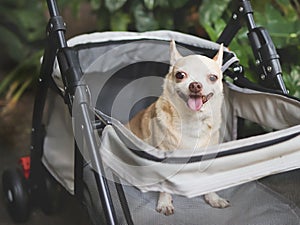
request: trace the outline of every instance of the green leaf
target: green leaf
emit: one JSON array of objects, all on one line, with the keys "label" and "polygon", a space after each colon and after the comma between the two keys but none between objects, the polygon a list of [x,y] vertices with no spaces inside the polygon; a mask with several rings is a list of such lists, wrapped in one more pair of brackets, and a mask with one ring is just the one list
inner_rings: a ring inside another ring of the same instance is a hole
[{"label": "green leaf", "polygon": [[159,9],[156,12],[156,18],[159,25],[159,28],[162,29],[170,30],[174,30],[174,24],[173,13],[175,13],[171,10]]},{"label": "green leaf", "polygon": [[111,18],[111,29],[114,31],[126,31],[128,27],[128,25],[131,21],[129,14],[121,12],[116,12]]},{"label": "green leaf", "polygon": [[276,0],[276,2],[283,14],[285,18],[286,19],[290,21],[295,21],[299,19],[295,7],[291,4],[290,0]]},{"label": "green leaf", "polygon": [[[5,75],[4,79],[0,82],[0,95],[1,95],[5,94],[7,90],[11,89],[14,90],[11,97],[14,98],[15,93],[20,93],[18,89],[10,88],[12,87],[16,84],[21,84],[28,80],[32,80],[36,78],[38,74],[38,69],[40,68],[40,64],[39,61],[42,55],[42,51],[39,51],[27,58],[23,61],[9,73]],[[24,86],[20,88],[22,89],[26,86]],[[21,90],[22,93],[25,90]]]},{"label": "green leaf", "polygon": [[111,14],[105,7],[101,7],[98,12],[97,15],[98,13],[97,19],[98,17],[97,22],[97,30],[100,31],[109,30],[111,25],[110,22],[111,21],[107,18],[110,18]]},{"label": "green leaf", "polygon": [[100,9],[101,5],[101,0],[90,0],[91,6],[91,7],[93,10],[97,10]]},{"label": "green leaf", "polygon": [[277,47],[278,48],[282,48],[288,45],[298,37],[298,35],[295,31],[299,31],[300,25],[299,20],[294,21],[290,21],[285,17],[281,14],[281,12],[276,9],[271,5],[268,7],[266,7],[266,11],[263,13],[257,13],[256,12],[255,17],[257,24],[261,25],[267,28],[268,31],[274,42]]},{"label": "green leaf", "polygon": [[295,65],[291,67],[290,74],[284,74],[283,78],[290,95],[300,98],[300,67],[299,65]]},{"label": "green leaf", "polygon": [[105,0],[105,4],[107,8],[108,8],[110,12],[113,12],[119,9],[125,4],[127,0]]},{"label": "green leaf", "polygon": [[157,6],[163,8],[169,8],[170,7],[169,2],[169,0],[155,0],[155,6]]},{"label": "green leaf", "polygon": [[153,13],[146,10],[145,10],[144,6],[140,4],[136,6],[134,10],[134,14],[136,25],[136,29],[141,32],[151,30],[155,30],[159,28],[159,24],[158,23],[155,19]]},{"label": "green leaf", "polygon": [[0,39],[0,43],[2,47],[1,51],[6,53],[9,57],[15,61],[19,62],[20,61],[24,58],[27,53],[27,49],[26,48],[21,41],[18,36],[11,31],[7,29],[4,27],[0,26],[0,34],[1,32]]},{"label": "green leaf", "polygon": [[26,39],[30,42],[41,39],[44,33],[44,30],[40,28],[43,27],[46,22],[46,20],[44,20],[44,15],[38,11],[33,11],[16,10],[14,14],[19,21],[19,29],[23,28],[22,29],[24,33]]},{"label": "green leaf", "polygon": [[190,0],[169,0],[169,4],[172,8],[176,9],[181,8]]},{"label": "green leaf", "polygon": [[147,9],[152,10],[154,9],[155,4],[155,0],[144,0],[144,3]]},{"label": "green leaf", "polygon": [[203,0],[203,1],[199,9],[199,23],[205,26],[210,26],[208,25],[214,26],[215,24],[219,19],[227,8],[231,0]]}]

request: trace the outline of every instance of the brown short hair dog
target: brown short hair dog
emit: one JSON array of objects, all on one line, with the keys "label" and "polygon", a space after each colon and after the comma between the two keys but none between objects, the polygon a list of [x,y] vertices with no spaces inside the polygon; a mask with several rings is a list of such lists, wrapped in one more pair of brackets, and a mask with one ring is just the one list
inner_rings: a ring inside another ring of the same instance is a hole
[{"label": "brown short hair dog", "polygon": [[[213,59],[200,55],[181,56],[177,50],[174,40],[170,45],[170,67],[169,72],[164,79],[163,92],[156,102],[155,102],[146,109],[138,113],[127,125],[134,134],[151,145],[165,151],[177,149],[198,149],[210,145],[218,144],[219,140],[219,130],[221,123],[221,109],[223,101],[223,93],[222,74],[221,70],[223,53],[223,45],[221,45],[218,53]],[[174,214],[174,208],[172,202],[172,196],[167,193],[160,193],[156,210],[166,215]],[[204,196],[205,200],[213,207],[223,208],[229,205],[228,201],[220,197],[215,193],[209,193]]]}]

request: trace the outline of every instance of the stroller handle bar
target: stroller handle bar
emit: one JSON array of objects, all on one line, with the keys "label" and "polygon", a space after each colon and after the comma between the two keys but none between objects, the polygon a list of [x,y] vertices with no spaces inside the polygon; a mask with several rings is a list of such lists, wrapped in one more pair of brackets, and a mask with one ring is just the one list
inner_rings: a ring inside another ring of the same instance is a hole
[{"label": "stroller handle bar", "polygon": [[48,9],[49,11],[50,17],[54,17],[59,16],[59,12],[56,1],[54,0],[47,0]]},{"label": "stroller handle bar", "polygon": [[50,20],[47,29],[47,33],[49,34],[53,31],[57,31],[57,35],[58,47],[61,48],[67,47],[66,40],[64,34],[66,29],[66,25],[63,20],[59,13],[59,12],[56,1],[54,0],[47,0],[47,3],[50,16]]},{"label": "stroller handle bar", "polygon": [[231,19],[227,25],[217,41],[217,43],[224,43],[225,46],[229,46],[229,45],[242,26],[242,22],[246,23],[248,30],[248,38],[251,45],[254,56],[258,74],[258,78],[260,82],[263,86],[268,88],[280,90],[284,94],[288,94],[288,92],[283,81],[282,76],[282,71],[280,63],[280,58],[276,51],[276,49],[270,36],[266,29],[262,27],[257,27],[254,20],[253,15],[253,10],[251,6],[250,0],[238,0],[237,9],[232,15]]}]

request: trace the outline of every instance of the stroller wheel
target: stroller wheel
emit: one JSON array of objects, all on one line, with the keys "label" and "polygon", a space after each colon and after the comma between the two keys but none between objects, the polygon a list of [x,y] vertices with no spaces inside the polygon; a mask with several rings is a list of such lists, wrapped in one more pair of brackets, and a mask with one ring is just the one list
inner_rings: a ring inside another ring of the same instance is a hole
[{"label": "stroller wheel", "polygon": [[30,203],[30,198],[28,185],[27,181],[24,176],[19,169],[8,169],[10,170],[5,170],[2,177],[4,195],[5,197],[5,201],[9,212],[12,218],[17,222],[24,222],[28,220],[30,213],[31,206]]}]

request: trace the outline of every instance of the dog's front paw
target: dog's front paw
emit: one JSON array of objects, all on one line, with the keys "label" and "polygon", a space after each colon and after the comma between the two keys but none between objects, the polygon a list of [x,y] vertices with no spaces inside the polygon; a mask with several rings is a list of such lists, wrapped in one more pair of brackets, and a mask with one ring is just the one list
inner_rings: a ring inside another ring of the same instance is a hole
[{"label": "dog's front paw", "polygon": [[222,198],[215,193],[209,193],[204,196],[205,201],[210,205],[215,208],[225,208],[229,206],[230,206],[230,204],[228,200]]},{"label": "dog's front paw", "polygon": [[174,214],[174,207],[172,203],[173,202],[172,197],[170,194],[166,193],[160,193],[159,198],[156,209],[156,211],[163,214],[167,216]]},{"label": "dog's front paw", "polygon": [[158,202],[158,204],[156,208],[156,211],[163,214],[167,216],[174,214],[174,207],[172,203],[160,202]]}]

